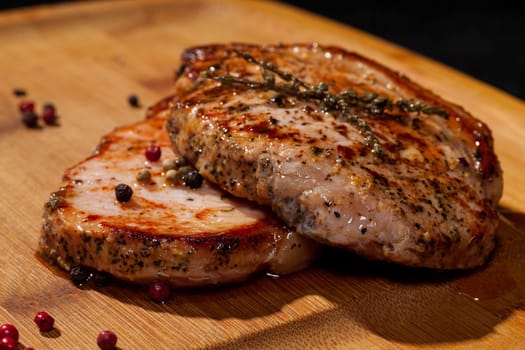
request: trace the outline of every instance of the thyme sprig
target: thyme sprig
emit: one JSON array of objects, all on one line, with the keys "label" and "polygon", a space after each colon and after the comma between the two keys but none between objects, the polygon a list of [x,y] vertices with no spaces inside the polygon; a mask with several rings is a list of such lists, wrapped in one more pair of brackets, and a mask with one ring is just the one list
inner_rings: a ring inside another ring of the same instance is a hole
[{"label": "thyme sprig", "polygon": [[[215,75],[215,69],[203,70],[202,77],[215,80],[227,87],[243,87],[255,90],[274,91],[283,96],[291,96],[303,101],[318,100],[321,111],[326,112],[337,112],[338,118],[352,125],[363,135],[365,143],[374,155],[382,159],[385,155],[383,148],[370,127],[362,117],[369,116],[379,116],[397,109],[404,112],[416,112],[429,115],[433,114],[448,119],[449,115],[444,109],[421,100],[401,99],[394,102],[387,97],[370,92],[359,95],[357,92],[347,89],[337,93],[330,93],[328,84],[322,82],[316,85],[311,85],[303,81],[294,75],[281,70],[273,63],[260,60],[245,52],[235,50],[234,53],[249,63],[257,65],[262,69],[262,81],[255,81],[230,75]],[[281,78],[279,83],[276,77]]]}]

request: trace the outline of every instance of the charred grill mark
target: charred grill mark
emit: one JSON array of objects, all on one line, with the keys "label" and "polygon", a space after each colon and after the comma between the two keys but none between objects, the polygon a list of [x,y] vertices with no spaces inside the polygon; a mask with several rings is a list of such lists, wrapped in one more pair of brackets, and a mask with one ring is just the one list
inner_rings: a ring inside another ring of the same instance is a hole
[{"label": "charred grill mark", "polygon": [[[301,134],[297,131],[280,131],[279,127],[277,123],[271,123],[270,120],[263,120],[259,119],[254,116],[245,116],[239,119],[228,119],[227,112],[223,112],[219,113],[214,113],[212,118],[219,120],[218,124],[220,128],[229,134],[233,132],[243,132],[254,133],[258,135],[263,135],[268,138],[273,139],[279,139],[283,140],[286,139],[295,141],[299,141],[301,138]],[[251,123],[250,119],[258,121]]]},{"label": "charred grill mark", "polygon": [[334,127],[335,130],[341,135],[345,137],[348,137],[349,133],[349,129],[348,129],[347,125],[343,124],[336,124]]},{"label": "charred grill mark", "polygon": [[[349,55],[360,60],[364,60],[367,64],[379,70],[400,85],[404,86],[412,92],[416,98],[426,101],[434,105],[438,105],[442,108],[449,114],[448,123],[451,129],[456,130],[461,130],[458,135],[463,138],[482,155],[483,160],[476,164],[476,170],[478,170],[483,179],[488,179],[492,177],[501,175],[499,167],[494,165],[499,163],[493,151],[493,141],[490,129],[482,122],[472,117],[461,107],[445,101],[441,98],[430,91],[416,84],[403,75],[391,72],[388,68],[355,53],[350,53],[342,52],[343,55]],[[335,48],[336,52],[342,50]],[[465,119],[463,115],[469,115]]]},{"label": "charred grill mark", "polygon": [[361,168],[367,171],[372,177],[374,184],[384,187],[389,187],[389,181],[386,177],[371,169],[367,167],[363,166],[361,166]]},{"label": "charred grill mark", "polygon": [[351,160],[355,158],[356,157],[356,153],[354,149],[355,148],[338,145],[337,148],[338,153],[342,156],[342,159],[347,160]]},{"label": "charred grill mark", "polygon": [[101,219],[101,216],[99,215],[88,215],[82,219],[83,222],[96,221]]},{"label": "charred grill mark", "polygon": [[415,146],[416,149],[428,152],[431,148],[425,140],[419,136],[414,135],[408,132],[400,132],[396,133],[397,145],[396,149],[404,149],[409,146]]},{"label": "charred grill mark", "polygon": [[210,232],[203,231],[189,235],[186,231],[177,232],[176,228],[171,232],[163,233],[159,233],[155,227],[148,229],[136,229],[132,227],[113,226],[102,221],[99,226],[110,231],[112,235],[120,237],[128,241],[135,241],[139,242],[143,245],[153,247],[158,247],[162,244],[178,241],[190,242],[206,244],[207,240],[212,240],[217,236],[222,236],[226,234],[230,237],[235,237],[239,238],[248,237],[255,235],[259,232],[263,232],[267,234],[270,232],[278,232],[284,228],[273,219],[269,217],[264,217],[249,225],[238,225],[225,233],[209,231]]}]

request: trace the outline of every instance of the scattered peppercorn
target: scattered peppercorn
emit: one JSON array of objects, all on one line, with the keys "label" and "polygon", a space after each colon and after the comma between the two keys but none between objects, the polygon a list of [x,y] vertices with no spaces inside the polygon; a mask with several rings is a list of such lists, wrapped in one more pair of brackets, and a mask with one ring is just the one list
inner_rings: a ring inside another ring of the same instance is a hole
[{"label": "scattered peppercorn", "polygon": [[37,128],[38,126],[38,116],[32,111],[24,111],[22,115],[22,121],[28,129],[29,128]]},{"label": "scattered peppercorn", "polygon": [[116,334],[113,332],[109,330],[104,330],[99,333],[97,337],[97,344],[101,350],[112,350],[116,348],[116,344],[118,339]]},{"label": "scattered peppercorn", "polygon": [[21,97],[26,96],[27,93],[26,90],[25,90],[21,88],[14,88],[13,90],[13,94],[18,97]]},{"label": "scattered peppercorn", "polygon": [[182,178],[184,185],[192,189],[195,189],[200,188],[203,182],[203,178],[201,174],[196,170],[193,170],[182,176]]},{"label": "scattered peppercorn", "polygon": [[116,199],[120,202],[127,202],[131,199],[133,192],[132,188],[129,185],[125,184],[119,184],[115,186],[115,193]]},{"label": "scattered peppercorn", "polygon": [[169,183],[175,184],[179,183],[182,181],[182,177],[178,171],[173,169],[171,169],[167,171],[165,175],[166,181],[171,182]]},{"label": "scattered peppercorn", "polygon": [[173,169],[167,171],[166,174],[166,180],[171,183],[174,184],[179,184],[183,182],[183,177],[190,172],[194,170],[192,167],[188,166],[183,166],[175,170]]},{"label": "scattered peppercorn", "polygon": [[150,145],[146,148],[145,153],[145,155],[148,160],[153,162],[159,160],[161,156],[161,149],[159,146],[155,145]]},{"label": "scattered peppercorn", "polygon": [[190,172],[194,170],[195,169],[190,166],[183,166],[177,169],[177,170],[180,174],[180,176],[181,178]]},{"label": "scattered peppercorn", "polygon": [[37,325],[38,326],[40,331],[43,332],[47,332],[52,330],[54,325],[54,318],[46,312],[44,311],[39,311],[35,316],[34,321]]},{"label": "scattered peppercorn", "polygon": [[0,345],[0,349],[3,350],[17,350],[18,348],[18,346],[17,341],[10,337],[6,336],[6,337],[1,338]]},{"label": "scattered peppercorn", "polygon": [[105,272],[95,270],[95,269],[85,266],[74,266],[70,272],[70,276],[72,283],[76,286],[80,288],[85,286],[88,282],[92,281],[97,287],[101,287],[106,285],[111,279],[111,275]]},{"label": "scattered peppercorn", "polygon": [[167,301],[171,295],[171,289],[168,283],[164,281],[153,281],[149,286],[148,291],[148,295],[152,300],[156,302],[163,303]]},{"label": "scattered peppercorn", "polygon": [[131,106],[135,108],[139,108],[140,107],[140,103],[138,97],[136,95],[132,94],[128,96],[128,102],[130,105]]},{"label": "scattered peppercorn", "polygon": [[56,124],[57,115],[56,114],[56,110],[54,105],[50,103],[46,103],[43,107],[42,116],[43,121],[48,125],[51,125]]},{"label": "scattered peppercorn", "polygon": [[177,169],[182,167],[188,165],[186,158],[182,157],[175,159],[175,168]]},{"label": "scattered peppercorn", "polygon": [[136,180],[139,182],[144,183],[149,183],[151,179],[151,174],[149,170],[145,169],[140,169],[136,176]]},{"label": "scattered peppercorn", "polygon": [[162,163],[163,170],[166,172],[169,170],[175,170],[176,168],[176,161],[173,159],[165,159]]},{"label": "scattered peppercorn", "polygon": [[73,284],[78,287],[81,287],[93,277],[93,272],[88,269],[82,266],[74,266],[70,271],[70,277]]},{"label": "scattered peppercorn", "polygon": [[17,329],[14,325],[10,324],[2,324],[0,327],[0,338],[9,337],[16,341],[18,341],[19,337],[19,333]]},{"label": "scattered peppercorn", "polygon": [[33,101],[22,100],[18,105],[19,111],[23,113],[25,112],[32,111],[30,112],[34,111],[34,109],[35,105]]}]

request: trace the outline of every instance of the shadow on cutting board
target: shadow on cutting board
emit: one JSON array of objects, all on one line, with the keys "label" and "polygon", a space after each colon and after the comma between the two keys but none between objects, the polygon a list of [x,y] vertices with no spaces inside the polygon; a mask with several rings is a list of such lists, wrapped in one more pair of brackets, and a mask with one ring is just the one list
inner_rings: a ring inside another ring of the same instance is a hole
[{"label": "shadow on cutting board", "polygon": [[[260,331],[250,330],[249,335],[227,343],[224,347],[271,348],[275,345],[280,348],[302,344],[306,347],[320,347],[351,343],[371,334],[389,341],[417,344],[451,342],[480,338],[494,331],[495,326],[504,321],[516,310],[525,310],[525,240],[525,233],[520,229],[525,223],[525,214],[504,211],[498,235],[498,242],[496,250],[487,266],[472,272],[443,272],[409,268],[390,264],[366,261],[342,251],[331,250],[314,268],[275,280],[271,278],[256,278],[243,284],[210,289],[179,291],[166,306],[139,300],[139,306],[153,311],[171,313],[187,317],[218,319],[251,319],[280,314],[285,322],[279,322]],[[100,291],[124,302],[131,302],[119,286],[110,286]],[[304,308],[304,315],[291,319],[289,304],[295,304],[294,310]]]}]

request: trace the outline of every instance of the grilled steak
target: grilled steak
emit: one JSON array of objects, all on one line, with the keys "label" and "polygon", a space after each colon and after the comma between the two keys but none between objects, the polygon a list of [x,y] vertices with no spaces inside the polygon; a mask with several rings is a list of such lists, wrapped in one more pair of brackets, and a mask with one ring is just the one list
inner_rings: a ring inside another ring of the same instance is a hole
[{"label": "grilled steak", "polygon": [[[95,154],[67,170],[63,178],[63,187],[52,195],[45,207],[39,251],[42,255],[68,271],[76,266],[84,266],[107,272],[122,280],[143,283],[156,279],[165,279],[177,286],[201,286],[242,280],[261,270],[267,269],[276,274],[290,273],[306,266],[314,259],[318,245],[290,231],[269,212],[259,208],[252,203],[237,199],[206,182],[198,189],[191,189],[181,184],[173,185],[166,183],[163,175],[162,160],[178,158],[170,149],[170,143],[165,127],[167,100],[153,108],[153,118],[128,126],[119,128],[104,137]],[[119,183],[129,184],[133,190],[131,201],[118,203],[113,188]],[[161,147],[162,155],[159,161],[148,162],[144,154],[145,147],[153,143]],[[137,172],[148,167],[152,179],[143,184],[135,180]]]},{"label": "grilled steak", "polygon": [[332,245],[345,247],[365,257],[409,265],[442,269],[469,268],[483,264],[493,247],[498,223],[497,204],[502,192],[502,173],[493,150],[493,139],[487,126],[460,107],[444,100],[400,74],[362,56],[338,48],[315,45],[266,45],[229,44],[198,47],[186,50],[182,57],[183,64],[176,82],[176,90],[182,96],[167,123],[174,148],[193,162],[203,176],[233,194],[271,207],[288,225],[304,235]]}]

